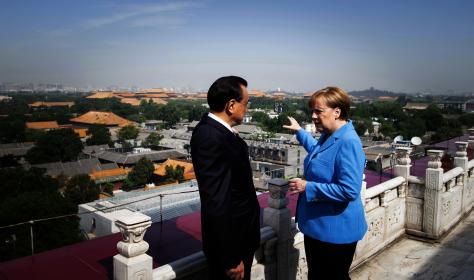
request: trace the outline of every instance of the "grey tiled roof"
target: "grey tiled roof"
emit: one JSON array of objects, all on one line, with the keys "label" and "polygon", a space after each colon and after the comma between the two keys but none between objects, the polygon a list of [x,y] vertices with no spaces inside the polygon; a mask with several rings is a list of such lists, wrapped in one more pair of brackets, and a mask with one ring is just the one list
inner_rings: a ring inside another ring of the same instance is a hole
[{"label": "grey tiled roof", "polygon": [[14,143],[0,144],[0,157],[7,156],[5,155],[21,156],[25,156],[29,149],[31,149],[34,145],[34,143],[30,142],[25,142],[23,143]]},{"label": "grey tiled roof", "polygon": [[186,157],[186,155],[177,151],[173,149],[171,150],[155,151],[133,154],[135,153],[120,153],[111,151],[107,151],[96,156],[100,159],[120,164],[134,164],[138,162],[142,157],[144,157],[154,162],[159,162],[164,161],[169,158],[177,159]]},{"label": "grey tiled roof", "polygon": [[111,169],[118,168],[117,164],[113,163],[104,165],[102,165],[97,158],[91,158],[89,159],[84,159],[72,162],[57,162],[31,165],[32,167],[45,168],[47,174],[54,177],[62,174],[66,176],[73,176],[81,174],[88,174],[94,171],[106,170]]}]

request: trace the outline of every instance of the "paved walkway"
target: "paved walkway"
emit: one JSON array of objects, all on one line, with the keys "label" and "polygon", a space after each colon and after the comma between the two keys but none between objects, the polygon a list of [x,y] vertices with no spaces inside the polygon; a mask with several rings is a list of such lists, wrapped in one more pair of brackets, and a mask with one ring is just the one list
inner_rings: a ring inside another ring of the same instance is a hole
[{"label": "paved walkway", "polygon": [[454,279],[461,280],[474,279],[474,211],[470,211],[472,212],[462,221],[445,237],[440,242],[434,243],[424,242],[408,238],[404,238],[388,248],[365,264],[355,270],[351,274],[352,280],[364,280],[369,279],[373,280],[394,279],[418,279],[435,280]]}]

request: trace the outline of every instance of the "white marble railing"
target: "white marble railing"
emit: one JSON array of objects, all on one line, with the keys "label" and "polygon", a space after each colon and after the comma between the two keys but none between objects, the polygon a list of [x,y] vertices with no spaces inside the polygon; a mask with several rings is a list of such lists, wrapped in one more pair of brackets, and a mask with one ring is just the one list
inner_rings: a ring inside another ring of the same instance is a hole
[{"label": "white marble railing", "polygon": [[366,218],[368,225],[368,230],[363,239],[358,243],[354,260],[352,266],[354,267],[363,262],[376,253],[381,250],[388,244],[397,239],[405,233],[405,222],[406,218],[405,203],[405,199],[406,181],[404,177],[399,176],[397,177],[367,189],[365,193],[365,203]]},{"label": "white marble railing", "polygon": [[[444,173],[440,161],[443,151],[429,150],[430,159],[424,178],[410,175],[410,148],[397,148],[397,164],[394,168],[395,178],[368,189],[363,185],[361,196],[366,212],[366,217],[369,227],[365,237],[358,244],[352,267],[356,267],[385,248],[389,244],[407,233],[425,238],[438,239],[462,219],[463,215],[472,209],[474,201],[474,160],[468,161],[465,152],[466,142],[457,142],[458,148],[454,162],[455,168]],[[264,209],[264,226],[261,230],[261,247],[256,253],[252,269],[252,279],[306,279],[306,261],[304,249],[304,239],[292,220],[290,211],[287,207],[288,201],[286,197],[287,183],[284,179],[275,179],[269,185],[270,192],[269,207]],[[202,251],[153,270],[152,279],[205,279],[206,275],[206,263]],[[115,279],[151,279],[137,277],[144,274],[131,275],[129,272],[127,278],[114,275]],[[122,251],[120,258],[125,265],[127,255]],[[137,240],[138,244],[133,243],[126,246],[144,246],[142,241]],[[127,228],[134,228],[133,221],[128,221]],[[131,254],[132,259],[138,257]],[[114,269],[116,273],[121,270]]]}]

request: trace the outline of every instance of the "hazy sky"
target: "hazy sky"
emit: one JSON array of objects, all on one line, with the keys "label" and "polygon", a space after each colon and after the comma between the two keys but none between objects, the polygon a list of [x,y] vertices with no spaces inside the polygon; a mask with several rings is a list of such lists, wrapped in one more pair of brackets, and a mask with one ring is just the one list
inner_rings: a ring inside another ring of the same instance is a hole
[{"label": "hazy sky", "polygon": [[474,1],[436,0],[417,1],[351,0],[299,1],[233,1],[221,0],[187,1],[130,0],[103,1],[99,0],[0,0],[0,82],[62,83],[67,85],[103,87],[108,85],[150,87],[180,87],[206,90],[215,79],[224,75],[239,75],[249,80],[249,88],[265,90],[279,88],[291,91],[308,92],[330,85],[337,85],[349,90],[358,90],[373,87],[380,89],[409,92],[424,91],[445,92],[451,90],[457,92],[474,91]]}]

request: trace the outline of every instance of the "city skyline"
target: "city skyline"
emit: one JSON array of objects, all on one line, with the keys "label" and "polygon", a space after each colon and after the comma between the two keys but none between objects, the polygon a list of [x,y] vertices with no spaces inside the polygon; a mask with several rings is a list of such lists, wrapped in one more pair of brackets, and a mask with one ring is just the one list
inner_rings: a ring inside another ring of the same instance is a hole
[{"label": "city skyline", "polygon": [[249,88],[266,90],[279,88],[299,92],[309,92],[328,85],[338,85],[350,91],[373,88],[398,92],[473,92],[474,82],[470,77],[474,69],[474,57],[471,53],[474,46],[474,18],[471,13],[474,3],[467,1],[367,1],[242,1],[237,2],[223,1],[90,1],[72,2],[47,0],[41,1],[5,2],[0,13],[0,37],[5,40],[0,46],[0,82],[58,83],[79,87],[136,86],[145,88],[160,87],[205,90],[217,77],[225,75],[239,75],[249,80]]}]

